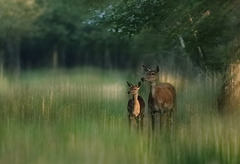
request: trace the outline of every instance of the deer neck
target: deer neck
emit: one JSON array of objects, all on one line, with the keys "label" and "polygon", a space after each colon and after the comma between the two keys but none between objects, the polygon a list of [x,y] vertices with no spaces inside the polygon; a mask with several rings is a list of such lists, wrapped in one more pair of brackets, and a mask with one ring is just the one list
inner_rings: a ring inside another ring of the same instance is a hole
[{"label": "deer neck", "polygon": [[154,82],[150,84],[150,93],[153,98],[154,96],[154,95],[156,88],[156,84],[157,86],[156,82]]},{"label": "deer neck", "polygon": [[137,117],[140,113],[140,104],[138,100],[138,94],[134,94],[136,95],[133,95],[133,105],[134,103],[133,108],[133,115]]}]

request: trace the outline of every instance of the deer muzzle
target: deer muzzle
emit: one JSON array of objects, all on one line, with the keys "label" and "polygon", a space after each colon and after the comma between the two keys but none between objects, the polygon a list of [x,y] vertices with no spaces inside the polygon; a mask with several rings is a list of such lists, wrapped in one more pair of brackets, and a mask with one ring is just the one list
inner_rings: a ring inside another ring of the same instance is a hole
[{"label": "deer muzzle", "polygon": [[143,76],[141,79],[142,82],[146,81],[146,80]]}]

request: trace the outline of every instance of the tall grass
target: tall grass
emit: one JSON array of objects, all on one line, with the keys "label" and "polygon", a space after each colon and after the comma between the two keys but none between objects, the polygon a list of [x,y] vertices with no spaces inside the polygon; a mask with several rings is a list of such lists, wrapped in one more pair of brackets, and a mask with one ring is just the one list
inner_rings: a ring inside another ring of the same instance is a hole
[{"label": "tall grass", "polygon": [[[128,100],[125,81],[136,82],[139,75],[133,76],[133,72],[110,71],[86,68],[67,71],[50,72],[44,71],[35,71],[25,72],[19,80],[13,82],[6,77],[1,78],[0,83],[0,163],[17,163],[21,164],[32,163],[46,164],[51,163],[114,163],[118,164],[127,163],[194,163],[238,163],[240,159],[240,128],[237,117],[227,117],[219,116],[216,109],[216,99],[220,86],[220,75],[200,75],[194,80],[183,79],[178,75],[171,76],[163,73],[161,75],[163,79],[176,85],[178,93],[178,105],[177,120],[171,130],[158,130],[153,134],[150,129],[149,120],[146,116],[143,133],[128,128],[126,104]],[[143,84],[140,94],[147,100],[148,86]]]}]

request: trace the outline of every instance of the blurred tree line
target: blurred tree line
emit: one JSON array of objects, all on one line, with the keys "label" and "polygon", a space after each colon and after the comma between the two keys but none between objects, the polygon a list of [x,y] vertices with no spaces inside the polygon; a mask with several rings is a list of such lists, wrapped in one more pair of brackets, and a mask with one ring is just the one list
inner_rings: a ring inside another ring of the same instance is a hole
[{"label": "blurred tree line", "polygon": [[112,29],[108,26],[103,26],[92,19],[96,15],[103,18],[102,12],[98,9],[103,9],[107,6],[118,3],[118,1],[102,0],[12,0],[0,0],[0,66],[1,71],[13,73],[19,75],[22,69],[53,68],[63,67],[67,68],[71,67],[87,65],[105,68],[134,68],[140,65],[140,63],[152,64],[152,57],[159,56],[159,52],[165,56],[176,52],[165,50],[163,46],[168,45],[163,40],[161,36],[157,35],[155,30],[146,30],[140,35],[129,38],[119,33],[112,35],[111,33]]},{"label": "blurred tree line", "polygon": [[238,0],[233,0],[229,1],[221,0],[210,1],[206,0],[124,0],[107,7],[103,10],[99,10],[95,17],[95,22],[107,25],[112,32],[131,37],[148,30],[155,30],[160,39],[159,40],[159,49],[173,54],[178,57],[185,54],[185,59],[189,58],[195,65],[205,72],[207,71],[220,72],[223,76],[223,85],[218,100],[219,109],[222,111],[226,111],[240,109],[240,85],[239,87],[240,79],[240,9],[239,11],[240,3]]},{"label": "blurred tree line", "polygon": [[117,68],[132,67],[132,61],[136,56],[130,55],[132,50],[131,45],[133,44],[127,39],[117,35],[112,35],[107,31],[105,27],[97,26],[88,22],[94,9],[104,6],[107,1],[91,0],[7,0],[0,0],[0,7],[0,66],[1,70],[18,74],[20,73],[22,69],[40,68],[45,67],[49,68],[66,67],[72,67],[86,65],[90,65],[98,67]]}]

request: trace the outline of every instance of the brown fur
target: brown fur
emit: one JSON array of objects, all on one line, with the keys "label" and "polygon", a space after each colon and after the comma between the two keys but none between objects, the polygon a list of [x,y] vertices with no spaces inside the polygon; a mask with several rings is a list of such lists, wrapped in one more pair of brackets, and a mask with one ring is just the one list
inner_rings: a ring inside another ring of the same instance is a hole
[{"label": "brown fur", "polygon": [[172,115],[174,111],[175,113],[176,107],[176,91],[174,87],[169,83],[158,83],[158,76],[159,68],[158,66],[156,70],[151,70],[145,66],[143,66],[144,69],[146,73],[146,75],[143,79],[142,77],[142,81],[146,81],[149,82],[150,86],[150,91],[148,99],[148,105],[150,113],[152,117],[152,127],[154,130],[155,118],[155,113],[160,113],[161,117],[162,116],[166,113],[168,120],[169,123],[172,123]]},{"label": "brown fur", "polygon": [[128,111],[129,126],[130,124],[131,126],[132,118],[133,120],[134,118],[139,126],[139,121],[141,124],[141,128],[143,128],[143,121],[144,115],[145,103],[143,99],[139,94],[138,92],[140,88],[141,82],[138,83],[138,86],[134,86],[131,84],[127,82],[129,87],[129,91],[127,92],[131,95],[131,99],[129,99],[127,107]]},{"label": "brown fur", "polygon": [[138,96],[138,101],[140,105],[139,111],[141,112],[136,116],[133,114],[134,108],[134,103],[135,105],[134,101],[134,97],[133,96],[130,100],[129,98],[128,105],[128,109],[129,117],[137,117],[144,114],[145,103],[142,97],[140,96]]},{"label": "brown fur", "polygon": [[[171,84],[167,83],[163,83],[156,85],[154,89],[151,87],[149,96],[152,97],[152,98],[149,103],[150,103],[154,106],[157,106],[158,108],[159,109],[152,108],[153,112],[158,112],[156,111],[161,110],[161,112],[166,112],[166,110],[173,110],[175,101],[176,93],[175,89],[174,88]],[[152,93],[152,90],[154,90],[154,93]]]}]

